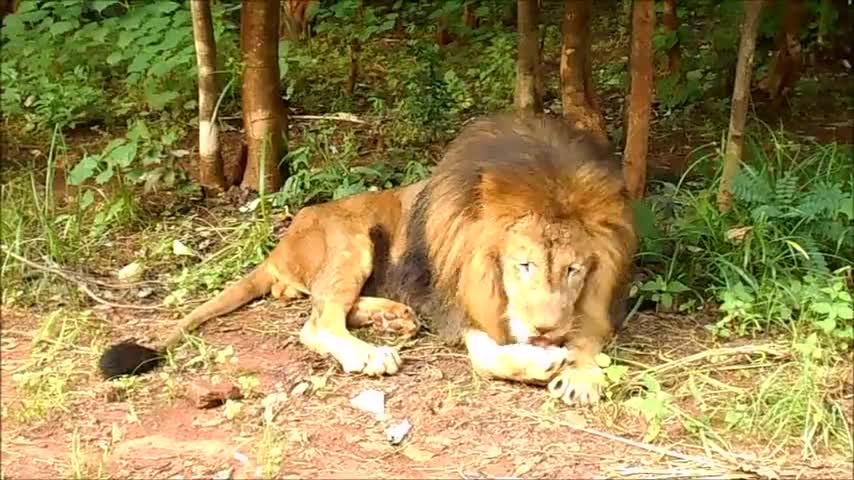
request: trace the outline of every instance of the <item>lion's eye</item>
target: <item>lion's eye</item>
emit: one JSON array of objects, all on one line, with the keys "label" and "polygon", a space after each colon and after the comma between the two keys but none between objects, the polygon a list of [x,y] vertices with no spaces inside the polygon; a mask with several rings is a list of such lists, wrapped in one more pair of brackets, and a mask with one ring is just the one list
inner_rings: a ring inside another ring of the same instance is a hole
[{"label": "lion's eye", "polygon": [[533,271],[534,267],[532,263],[528,262],[522,262],[517,264],[517,267],[522,274],[527,275],[528,275]]},{"label": "lion's eye", "polygon": [[579,265],[571,265],[567,267],[567,278],[571,278],[577,273],[581,270]]}]

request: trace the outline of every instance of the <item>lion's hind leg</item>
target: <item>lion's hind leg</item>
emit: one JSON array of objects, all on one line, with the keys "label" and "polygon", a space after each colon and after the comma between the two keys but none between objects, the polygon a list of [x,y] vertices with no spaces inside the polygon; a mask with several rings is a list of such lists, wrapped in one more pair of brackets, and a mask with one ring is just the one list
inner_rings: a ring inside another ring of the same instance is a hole
[{"label": "lion's hind leg", "polygon": [[334,234],[327,240],[327,258],[311,284],[312,313],[300,333],[300,340],[307,348],[321,355],[330,355],[336,359],[345,372],[372,375],[394,374],[399,370],[401,360],[396,350],[390,347],[374,345],[354,337],[347,329],[348,318],[353,307],[357,305],[362,287],[372,271],[373,245],[368,235]]},{"label": "lion's hind leg", "polygon": [[381,333],[404,339],[410,338],[416,334],[420,326],[415,313],[413,309],[407,305],[389,299],[378,297],[361,296],[352,307],[347,317],[347,327],[352,328],[358,328],[371,327]]}]

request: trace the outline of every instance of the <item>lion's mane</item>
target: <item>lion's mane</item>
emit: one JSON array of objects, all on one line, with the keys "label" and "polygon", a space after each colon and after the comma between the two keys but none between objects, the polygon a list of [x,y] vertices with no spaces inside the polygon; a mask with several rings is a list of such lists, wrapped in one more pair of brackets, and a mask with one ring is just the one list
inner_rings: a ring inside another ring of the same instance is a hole
[{"label": "lion's mane", "polygon": [[601,301],[611,303],[620,283],[627,275],[636,241],[628,199],[618,163],[614,161],[609,148],[587,133],[573,129],[563,121],[544,117],[523,117],[501,115],[473,122],[452,142],[416,201],[409,219],[407,252],[404,256],[402,275],[397,278],[397,285],[412,292],[429,290],[432,313],[440,315],[443,323],[457,323],[451,330],[472,324],[483,329],[498,342],[506,342],[506,327],[501,327],[507,304],[498,256],[507,230],[523,217],[532,216],[545,224],[567,224],[582,228],[595,246],[596,273],[581,295],[597,295]]}]

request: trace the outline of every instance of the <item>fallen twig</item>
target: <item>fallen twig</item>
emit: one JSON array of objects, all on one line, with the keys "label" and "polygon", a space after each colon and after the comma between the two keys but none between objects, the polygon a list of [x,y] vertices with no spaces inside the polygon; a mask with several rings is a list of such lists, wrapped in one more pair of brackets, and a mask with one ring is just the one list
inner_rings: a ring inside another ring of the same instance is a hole
[{"label": "fallen twig", "polygon": [[[625,438],[608,433],[562,421],[551,418],[544,420],[555,424],[629,446],[668,457],[690,462],[719,470],[719,472],[715,474],[702,474],[707,478],[728,478],[749,478],[754,477],[779,478],[778,474],[772,469],[763,467],[749,466],[742,464],[733,464],[728,461],[724,462],[709,458],[686,454],[666,448]],[[529,412],[520,412],[521,415],[540,421],[545,419]]]},{"label": "fallen twig", "polygon": [[788,353],[784,350],[780,349],[779,345],[771,344],[763,344],[759,345],[746,345],[735,347],[725,347],[707,350],[675,360],[651,368],[645,372],[658,374],[701,360],[712,357],[720,357],[740,355],[746,355],[762,353],[777,357],[785,357]]},{"label": "fallen twig", "polygon": [[69,273],[58,269],[45,266],[34,262],[10,251],[4,246],[0,246],[4,253],[10,257],[30,267],[44,272],[53,274],[77,285],[80,290],[95,301],[100,304],[114,308],[146,310],[164,310],[164,308],[159,306],[135,305],[114,303],[102,298],[93,292],[86,284],[83,280],[75,277]]},{"label": "fallen twig", "polygon": [[359,124],[366,124],[368,123],[351,114],[345,113],[337,113],[339,114],[327,115],[291,115],[288,117],[292,119],[311,120],[332,120],[349,122]]}]

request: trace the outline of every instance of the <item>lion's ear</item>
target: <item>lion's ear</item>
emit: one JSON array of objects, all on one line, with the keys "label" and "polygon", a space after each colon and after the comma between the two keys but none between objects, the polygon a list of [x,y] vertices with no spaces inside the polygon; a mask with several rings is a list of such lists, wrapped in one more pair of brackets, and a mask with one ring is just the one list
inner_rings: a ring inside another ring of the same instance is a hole
[{"label": "lion's ear", "polygon": [[474,326],[483,330],[498,344],[505,344],[507,340],[506,306],[507,302],[502,282],[500,265],[496,248],[478,248],[463,264],[460,272],[458,290],[461,302],[465,307],[467,315]]}]

